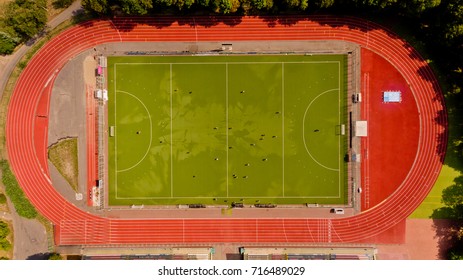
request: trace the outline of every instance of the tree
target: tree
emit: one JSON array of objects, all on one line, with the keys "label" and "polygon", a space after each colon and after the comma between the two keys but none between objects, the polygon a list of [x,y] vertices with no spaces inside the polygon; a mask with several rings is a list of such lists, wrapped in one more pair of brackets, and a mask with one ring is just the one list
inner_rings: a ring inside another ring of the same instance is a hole
[{"label": "tree", "polygon": [[6,222],[0,221],[0,240],[6,238],[10,232],[10,230],[8,224]]},{"label": "tree", "polygon": [[82,5],[84,9],[90,12],[97,14],[108,14],[110,10],[108,0],[82,0]]},{"label": "tree", "polygon": [[153,8],[153,4],[152,0],[120,0],[120,5],[123,12],[128,15],[143,15],[147,14],[149,9]]},{"label": "tree", "polygon": [[411,15],[418,15],[424,12],[425,10],[436,7],[441,3],[441,0],[408,0],[404,1],[399,1],[398,3],[405,11],[407,13]]},{"label": "tree", "polygon": [[188,9],[192,8],[191,7],[195,2],[195,0],[176,0],[176,5],[179,10]]},{"label": "tree", "polygon": [[0,30],[0,54],[10,54],[12,53],[19,42],[21,40],[18,38],[12,37],[12,36],[5,32],[1,32]]},{"label": "tree", "polygon": [[236,12],[240,6],[240,4],[239,0],[213,0],[213,4],[215,12],[223,14],[228,14]]},{"label": "tree", "polygon": [[451,219],[454,221],[446,226],[442,227],[437,230],[437,235],[444,244],[446,249],[450,244],[450,249],[442,254],[449,259],[456,260],[463,259],[463,223],[462,225],[463,217],[463,175],[454,179],[454,184],[444,189],[442,193],[442,202],[445,206],[439,209],[435,209],[431,218],[442,218]]},{"label": "tree", "polygon": [[29,0],[16,0],[9,3],[7,7],[6,18],[5,20],[6,24],[13,28],[16,33],[21,39],[26,40],[32,37],[36,34],[43,29],[47,21],[46,6],[46,0],[39,0],[35,1]]},{"label": "tree", "polygon": [[7,200],[6,201],[6,197],[5,194],[1,193],[0,194],[0,204],[5,204]]},{"label": "tree", "polygon": [[202,6],[205,7],[209,7],[210,5],[211,0],[196,0],[196,4],[197,3]]},{"label": "tree", "polygon": [[75,0],[54,0],[53,3],[54,8],[66,8],[70,6],[74,1]]},{"label": "tree", "polygon": [[6,239],[2,239],[1,241],[0,239],[0,250],[8,251],[12,247],[11,243],[7,240]]},{"label": "tree", "polygon": [[317,0],[316,2],[315,0],[315,5],[320,8],[328,8],[334,5],[335,1],[336,0]]},{"label": "tree", "polygon": [[254,8],[258,10],[259,10],[267,8],[270,3],[274,4],[273,3],[272,1],[262,0],[251,0],[251,3]]},{"label": "tree", "polygon": [[[445,205],[454,209],[458,208],[460,206],[458,205],[463,205],[463,177],[460,176],[455,179],[455,184],[448,187],[443,190],[442,195],[442,201]],[[463,218],[463,216],[461,217],[458,218]]]},{"label": "tree", "polygon": [[63,260],[62,256],[58,253],[52,253],[48,256],[48,260]]}]

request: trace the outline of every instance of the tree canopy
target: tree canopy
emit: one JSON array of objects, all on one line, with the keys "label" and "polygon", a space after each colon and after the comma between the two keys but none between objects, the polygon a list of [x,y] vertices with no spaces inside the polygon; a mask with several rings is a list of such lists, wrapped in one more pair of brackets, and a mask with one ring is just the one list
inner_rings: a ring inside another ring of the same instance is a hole
[{"label": "tree canopy", "polygon": [[29,39],[38,33],[45,25],[47,21],[46,6],[46,0],[38,0],[34,1],[30,0],[15,0],[7,6],[6,18],[5,23],[12,27],[18,36],[25,40]]},{"label": "tree canopy", "polygon": [[415,14],[420,14],[429,9],[440,5],[441,0],[335,0],[82,0],[83,6],[89,11],[99,14],[107,14],[118,7],[125,15],[143,15],[149,13],[150,9],[156,8],[161,9],[164,7],[175,8],[180,11],[203,9],[220,14],[225,14],[236,13],[247,14],[262,11],[282,12],[287,10],[300,11],[308,11],[333,7],[355,9],[377,9],[396,8],[404,13]]},{"label": "tree canopy", "polygon": [[15,0],[4,5],[4,11],[0,16],[0,54],[11,54],[18,43],[26,41],[34,36],[41,31],[45,27],[47,20],[46,0]]}]

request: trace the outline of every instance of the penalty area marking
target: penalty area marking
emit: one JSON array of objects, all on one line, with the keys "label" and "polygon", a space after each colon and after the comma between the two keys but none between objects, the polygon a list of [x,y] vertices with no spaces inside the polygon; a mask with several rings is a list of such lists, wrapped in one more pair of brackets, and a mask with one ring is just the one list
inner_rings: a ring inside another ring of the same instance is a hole
[{"label": "penalty area marking", "polygon": [[[116,90],[116,93],[120,92],[128,95],[136,99],[143,106],[146,111],[148,115],[150,126],[150,135],[148,147],[145,152],[145,153],[141,159],[136,163],[130,167],[128,168],[118,170],[117,164],[116,167],[116,173],[121,172],[125,172],[130,170],[136,167],[145,159],[149,152],[152,144],[152,119],[148,109],[144,103],[139,98],[132,94],[128,92],[119,90]],[[117,108],[117,104],[115,104],[116,109]],[[117,139],[117,132],[115,136]],[[116,152],[117,154],[117,150],[116,148]]]},{"label": "penalty area marking", "polygon": [[328,92],[338,91],[338,96],[339,94],[339,88],[335,88],[337,89],[331,89],[321,93],[313,99],[307,107],[303,117],[302,128],[303,143],[306,150],[308,154],[312,159],[313,161],[322,167],[328,170],[339,172],[339,167],[337,168],[332,168],[324,165],[315,159],[315,158],[310,152],[308,148],[306,143],[305,130],[305,122],[307,113],[312,104],[320,97],[325,94],[330,93]]}]

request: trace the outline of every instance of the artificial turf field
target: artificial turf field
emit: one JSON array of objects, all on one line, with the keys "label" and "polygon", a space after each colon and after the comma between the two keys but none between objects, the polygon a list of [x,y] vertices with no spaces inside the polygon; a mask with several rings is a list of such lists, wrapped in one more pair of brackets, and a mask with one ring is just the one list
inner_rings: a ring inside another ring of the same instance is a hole
[{"label": "artificial turf field", "polygon": [[[248,204],[264,203],[281,204],[316,203],[321,204],[345,204],[347,193],[347,166],[345,159],[347,148],[347,99],[346,88],[347,64],[345,55],[272,55],[222,56],[164,56],[108,57],[108,127],[114,127],[114,135],[108,138],[109,205],[198,204],[229,204],[233,202]],[[345,124],[345,135],[341,134],[341,124]]]}]

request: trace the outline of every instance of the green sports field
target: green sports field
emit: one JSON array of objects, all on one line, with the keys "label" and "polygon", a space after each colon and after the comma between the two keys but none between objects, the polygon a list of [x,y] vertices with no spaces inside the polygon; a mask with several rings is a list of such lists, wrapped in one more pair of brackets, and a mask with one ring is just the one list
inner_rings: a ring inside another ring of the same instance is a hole
[{"label": "green sports field", "polygon": [[109,205],[197,204],[230,204],[237,201],[246,204],[266,203],[283,204],[309,203],[328,204],[345,204],[347,199],[347,166],[345,159],[347,148],[347,132],[346,55],[273,55],[221,56],[164,56],[108,57],[108,130],[114,133],[108,138]]}]

